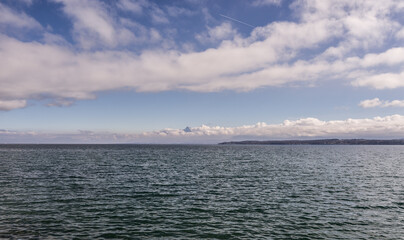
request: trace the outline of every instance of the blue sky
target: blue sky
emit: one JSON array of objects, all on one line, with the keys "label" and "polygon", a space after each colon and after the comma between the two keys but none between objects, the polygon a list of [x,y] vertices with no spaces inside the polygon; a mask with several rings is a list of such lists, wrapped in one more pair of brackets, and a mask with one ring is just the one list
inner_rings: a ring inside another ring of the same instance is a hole
[{"label": "blue sky", "polygon": [[[396,0],[378,1],[277,0],[229,1],[189,0],[173,1],[123,0],[110,1],[94,0],[0,0],[0,143],[71,143],[212,143],[229,140],[252,139],[357,138],[402,138],[404,134],[404,2]],[[188,126],[191,132],[182,130]]]}]

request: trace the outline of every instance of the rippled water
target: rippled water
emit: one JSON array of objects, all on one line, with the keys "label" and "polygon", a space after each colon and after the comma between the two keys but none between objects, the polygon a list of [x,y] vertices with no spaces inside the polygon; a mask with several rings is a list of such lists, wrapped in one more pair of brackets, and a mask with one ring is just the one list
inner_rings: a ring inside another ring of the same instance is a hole
[{"label": "rippled water", "polygon": [[164,145],[0,145],[0,238],[23,239],[103,239],[254,239],[404,239],[404,146],[212,146]]}]

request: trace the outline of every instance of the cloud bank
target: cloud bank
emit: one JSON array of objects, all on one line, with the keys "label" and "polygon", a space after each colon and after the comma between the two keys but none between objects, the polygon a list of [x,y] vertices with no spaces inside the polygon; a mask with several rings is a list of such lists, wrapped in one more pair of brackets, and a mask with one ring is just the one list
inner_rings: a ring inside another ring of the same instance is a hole
[{"label": "cloud bank", "polygon": [[129,134],[102,132],[80,131],[76,133],[47,133],[31,131],[27,132],[20,131],[0,130],[0,142],[3,143],[105,143],[217,143],[222,141],[237,140],[266,140],[299,139],[334,138],[373,138],[380,139],[403,138],[404,134],[404,116],[400,115],[390,115],[392,116],[358,119],[353,119],[324,121],[314,118],[306,118],[295,120],[286,120],[282,123],[278,124],[268,124],[263,122],[252,125],[247,125],[236,127],[209,126],[203,125],[199,127],[188,127],[184,129],[166,129],[155,131]]},{"label": "cloud bank", "polygon": [[[399,0],[374,1],[352,0],[333,1],[319,0],[301,0],[290,3],[294,21],[278,21],[254,28],[248,36],[242,36],[226,21],[214,26],[208,26],[206,32],[195,33],[195,41],[216,45],[196,51],[185,50],[171,38],[163,38],[161,31],[143,25],[129,18],[121,17],[119,11],[141,15],[147,10],[151,19],[157,25],[169,25],[171,20],[181,14],[193,15],[185,9],[162,8],[147,1],[121,0],[111,4],[93,0],[52,0],[61,5],[61,10],[71,23],[72,41],[54,33],[23,12],[18,12],[0,3],[0,92],[1,110],[23,107],[28,100],[48,99],[53,106],[59,102],[72,102],[76,100],[95,98],[98,92],[111,90],[128,89],[140,92],[155,92],[175,90],[210,92],[226,90],[247,91],[263,87],[279,86],[314,85],[322,81],[337,81],[357,87],[366,87],[378,89],[390,89],[404,86],[404,47],[402,43],[404,27],[402,16],[404,12],[404,2]],[[35,29],[38,34],[42,34],[42,39],[27,39],[20,36]],[[280,5],[282,1],[254,1],[258,5]],[[170,29],[169,33],[175,35],[175,29]],[[147,48],[138,47],[148,43]]]}]

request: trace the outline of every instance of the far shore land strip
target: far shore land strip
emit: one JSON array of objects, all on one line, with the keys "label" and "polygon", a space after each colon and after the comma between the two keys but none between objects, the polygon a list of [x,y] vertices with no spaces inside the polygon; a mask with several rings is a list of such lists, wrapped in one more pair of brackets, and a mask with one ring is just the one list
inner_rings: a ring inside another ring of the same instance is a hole
[{"label": "far shore land strip", "polygon": [[373,139],[317,139],[315,140],[280,140],[258,141],[254,140],[240,141],[234,141],[218,143],[221,145],[404,145],[404,139],[379,140]]}]

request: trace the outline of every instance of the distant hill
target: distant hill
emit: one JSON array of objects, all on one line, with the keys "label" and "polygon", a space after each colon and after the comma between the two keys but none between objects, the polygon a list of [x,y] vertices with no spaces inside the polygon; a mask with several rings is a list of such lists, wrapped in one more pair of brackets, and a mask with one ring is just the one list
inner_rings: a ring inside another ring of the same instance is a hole
[{"label": "distant hill", "polygon": [[289,140],[267,141],[236,141],[218,143],[221,145],[404,145],[404,139],[383,140],[365,139],[318,139],[316,140]]}]

